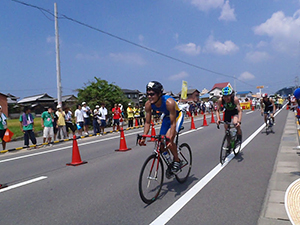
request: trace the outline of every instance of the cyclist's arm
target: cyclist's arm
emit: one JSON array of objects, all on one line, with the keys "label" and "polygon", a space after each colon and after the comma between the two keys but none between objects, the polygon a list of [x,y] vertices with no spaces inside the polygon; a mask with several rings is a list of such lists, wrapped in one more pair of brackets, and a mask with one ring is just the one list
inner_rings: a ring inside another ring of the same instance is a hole
[{"label": "cyclist's arm", "polygon": [[145,104],[145,108],[146,116],[144,128],[144,135],[147,135],[150,129],[151,119],[151,113],[152,111],[151,104],[148,100]]},{"label": "cyclist's arm", "polygon": [[239,124],[241,124],[242,116],[242,112],[239,100],[236,96],[234,99],[234,101],[237,107],[238,113],[238,120]]},{"label": "cyclist's arm", "polygon": [[274,102],[271,98],[271,102],[273,107],[273,113],[275,113],[276,109],[276,107]]},{"label": "cyclist's arm", "polygon": [[169,137],[172,143],[174,143],[174,141],[176,133],[176,113],[175,104],[176,104],[174,100],[170,98],[168,99],[167,99],[166,103],[166,107],[167,109],[170,113],[170,124],[171,122],[170,131],[170,137]]},{"label": "cyclist's arm", "polygon": [[217,122],[219,125],[220,119],[220,112],[222,100],[220,97],[217,102],[216,117],[217,115]]}]

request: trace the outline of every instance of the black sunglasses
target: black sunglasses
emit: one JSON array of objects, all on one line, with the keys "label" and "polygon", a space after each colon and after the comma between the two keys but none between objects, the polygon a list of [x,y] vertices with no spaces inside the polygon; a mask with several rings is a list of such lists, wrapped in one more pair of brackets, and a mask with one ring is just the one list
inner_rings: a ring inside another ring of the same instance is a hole
[{"label": "black sunglasses", "polygon": [[147,96],[153,96],[157,93],[147,93]]}]

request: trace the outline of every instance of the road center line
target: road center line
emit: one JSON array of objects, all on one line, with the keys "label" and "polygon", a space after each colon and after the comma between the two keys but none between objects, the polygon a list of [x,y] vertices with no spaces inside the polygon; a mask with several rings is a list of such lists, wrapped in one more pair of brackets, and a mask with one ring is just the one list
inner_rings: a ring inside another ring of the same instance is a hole
[{"label": "road center line", "polygon": [[[226,159],[223,165],[220,163],[199,181],[188,191],[167,209],[149,225],[160,225],[165,224],[173,217],[197,194],[219,173],[222,169],[226,167],[230,161],[234,158],[234,154],[232,152]],[[241,148],[241,152],[250,142],[250,141],[254,139],[256,135],[260,133],[261,130],[265,127],[265,123],[259,127],[253,134],[244,141],[242,143]],[[276,116],[282,109],[276,112],[274,116]]]},{"label": "road center line", "polygon": [[48,178],[46,176],[42,176],[37,178],[36,178],[26,181],[13,185],[7,187],[2,189],[0,189],[0,193],[6,191],[16,188],[32,183]]}]

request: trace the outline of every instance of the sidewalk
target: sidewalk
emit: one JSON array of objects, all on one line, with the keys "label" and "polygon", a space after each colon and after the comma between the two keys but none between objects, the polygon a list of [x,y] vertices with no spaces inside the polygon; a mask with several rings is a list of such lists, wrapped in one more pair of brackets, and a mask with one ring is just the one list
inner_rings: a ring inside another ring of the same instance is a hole
[{"label": "sidewalk", "polygon": [[277,157],[274,166],[273,173],[271,177],[263,206],[260,217],[258,221],[258,225],[283,225],[292,224],[289,219],[285,206],[285,195],[288,188],[294,181],[300,178],[300,149],[295,148],[299,145],[299,138],[298,134],[296,121],[294,112],[289,111],[287,119],[279,148]]}]

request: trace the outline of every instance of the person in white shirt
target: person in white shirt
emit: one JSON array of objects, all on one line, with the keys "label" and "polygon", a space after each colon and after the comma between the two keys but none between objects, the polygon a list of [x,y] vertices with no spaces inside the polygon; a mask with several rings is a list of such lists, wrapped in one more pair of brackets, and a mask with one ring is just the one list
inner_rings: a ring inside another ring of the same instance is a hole
[{"label": "person in white shirt", "polygon": [[106,107],[105,109],[105,105],[106,104],[102,103],[100,109],[99,108],[100,116],[100,120],[101,124],[100,125],[100,130],[102,136],[104,133],[104,129],[106,125],[107,114],[108,114]]},{"label": "person in white shirt", "polygon": [[82,135],[82,129],[84,125],[84,120],[83,113],[81,109],[81,105],[79,103],[75,112],[75,120],[77,127],[79,135]]},{"label": "person in white shirt", "polygon": [[90,119],[91,111],[89,107],[89,106],[86,105],[86,102],[82,102],[82,109],[84,120],[84,129],[85,135],[88,135],[88,127],[89,129]]}]

